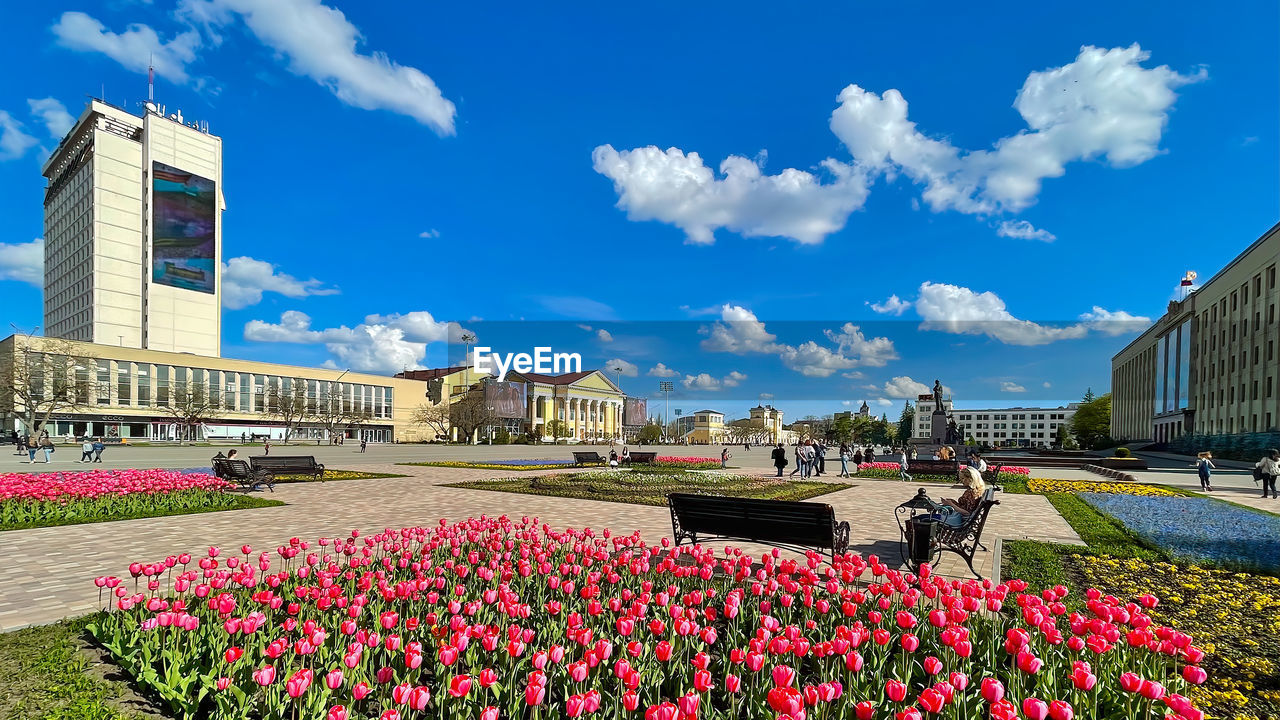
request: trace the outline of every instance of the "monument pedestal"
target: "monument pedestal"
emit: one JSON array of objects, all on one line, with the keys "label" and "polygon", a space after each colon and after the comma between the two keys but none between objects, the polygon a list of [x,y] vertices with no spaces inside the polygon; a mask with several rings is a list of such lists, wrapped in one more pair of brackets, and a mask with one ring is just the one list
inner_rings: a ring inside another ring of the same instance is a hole
[{"label": "monument pedestal", "polygon": [[945,411],[937,410],[932,413],[930,439],[932,444],[936,445],[940,445],[944,444],[947,438],[948,424],[948,419]]}]

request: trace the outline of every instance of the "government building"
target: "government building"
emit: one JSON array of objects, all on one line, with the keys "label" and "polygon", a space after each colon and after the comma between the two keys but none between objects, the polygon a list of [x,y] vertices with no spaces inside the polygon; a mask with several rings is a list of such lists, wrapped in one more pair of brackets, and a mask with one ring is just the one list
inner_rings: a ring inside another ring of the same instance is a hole
[{"label": "government building", "polygon": [[1280,330],[1277,321],[1277,265],[1280,261],[1280,224],[1267,231],[1214,276],[1180,300],[1171,301],[1164,316],[1112,358],[1112,436],[1120,441],[1149,440],[1166,443],[1186,435],[1223,436],[1276,432],[1280,416],[1280,395],[1276,387],[1280,369],[1276,346]]},{"label": "government building", "polygon": [[[1059,434],[1062,427],[1068,427],[1078,407],[1078,402],[1056,407],[1018,407],[979,409],[955,409],[949,396],[942,399],[942,409],[955,423],[961,439],[955,444],[962,444],[971,439],[979,445],[1010,447],[1032,447],[1045,448],[1060,445]],[[912,436],[913,442],[924,444],[932,442],[932,418],[935,402],[932,394],[920,394],[916,402]]]}]

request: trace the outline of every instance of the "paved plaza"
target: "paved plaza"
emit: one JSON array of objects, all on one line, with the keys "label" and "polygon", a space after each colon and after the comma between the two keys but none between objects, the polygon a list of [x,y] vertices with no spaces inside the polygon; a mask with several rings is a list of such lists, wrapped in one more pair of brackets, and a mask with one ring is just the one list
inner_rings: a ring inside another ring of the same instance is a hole
[{"label": "paved plaza", "polygon": [[[274,548],[291,537],[313,540],[319,537],[435,523],[441,518],[456,520],[482,515],[536,516],[552,526],[609,528],[617,534],[638,530],[652,542],[671,535],[670,515],[667,508],[443,487],[447,483],[501,476],[502,471],[400,466],[385,461],[409,450],[420,457],[427,448],[373,448],[363,455],[322,448],[321,460],[331,467],[402,473],[407,477],[281,485],[265,495],[287,503],[279,507],[3,532],[0,538],[0,632],[90,612],[99,606],[91,578],[103,574],[126,575],[130,561],[152,561],[183,551],[202,553],[210,544],[229,549],[248,543],[257,550]],[[899,532],[892,508],[913,494],[917,486],[891,481],[852,478],[851,487],[814,499],[832,504],[839,519],[851,522],[853,550],[865,555],[876,554],[889,563],[900,562]],[[1005,494],[992,512],[983,541],[994,552],[997,538],[1080,543],[1069,526],[1042,496]],[[438,448],[449,456],[560,457],[565,448],[496,447],[463,451],[456,448]],[[193,449],[207,456],[209,448],[137,449],[140,456],[164,457],[155,464],[177,466],[198,464]],[[947,554],[938,570],[944,575],[969,576],[967,568],[955,555]],[[996,570],[992,551],[978,553],[974,567],[988,578]],[[934,498],[959,496],[959,491],[931,484],[928,491]],[[756,449],[744,454],[767,462],[766,452]],[[762,546],[734,543],[757,554],[768,550]],[[54,463],[54,469],[75,468],[75,463]]]}]

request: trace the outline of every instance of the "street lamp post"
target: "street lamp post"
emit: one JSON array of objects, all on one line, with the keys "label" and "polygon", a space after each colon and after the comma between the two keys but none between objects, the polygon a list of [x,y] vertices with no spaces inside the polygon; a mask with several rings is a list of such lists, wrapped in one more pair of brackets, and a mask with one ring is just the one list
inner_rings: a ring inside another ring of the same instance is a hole
[{"label": "street lamp post", "polygon": [[667,431],[669,404],[669,393],[674,390],[674,384],[669,381],[660,381],[659,386],[659,390],[664,393],[664,405],[663,428],[662,436],[665,437]]}]

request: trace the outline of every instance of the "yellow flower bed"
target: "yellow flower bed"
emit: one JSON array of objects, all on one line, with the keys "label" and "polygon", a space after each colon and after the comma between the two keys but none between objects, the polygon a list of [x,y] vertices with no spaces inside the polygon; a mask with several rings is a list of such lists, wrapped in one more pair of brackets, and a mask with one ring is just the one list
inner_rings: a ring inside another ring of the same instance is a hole
[{"label": "yellow flower bed", "polygon": [[428,461],[422,462],[398,463],[404,465],[473,469],[505,470],[518,471],[543,470],[550,470],[576,467],[573,462],[529,464],[530,465],[516,464],[458,461]]},{"label": "yellow flower bed", "polygon": [[1209,671],[1209,682],[1193,688],[1189,695],[1208,716],[1233,720],[1280,717],[1280,579],[1274,577],[1114,557],[1072,555],[1070,571],[1083,577],[1086,584],[1125,599],[1133,599],[1145,593],[1155,594],[1162,602],[1149,612],[1155,620],[1192,635],[1196,642],[1207,654],[1202,666]]},{"label": "yellow flower bed", "polygon": [[1028,481],[1027,486],[1032,493],[1065,493],[1084,492],[1122,494],[1145,496],[1176,496],[1180,494],[1163,487],[1134,483],[1128,483],[1097,481],[1079,481],[1039,478],[1035,478]]}]

